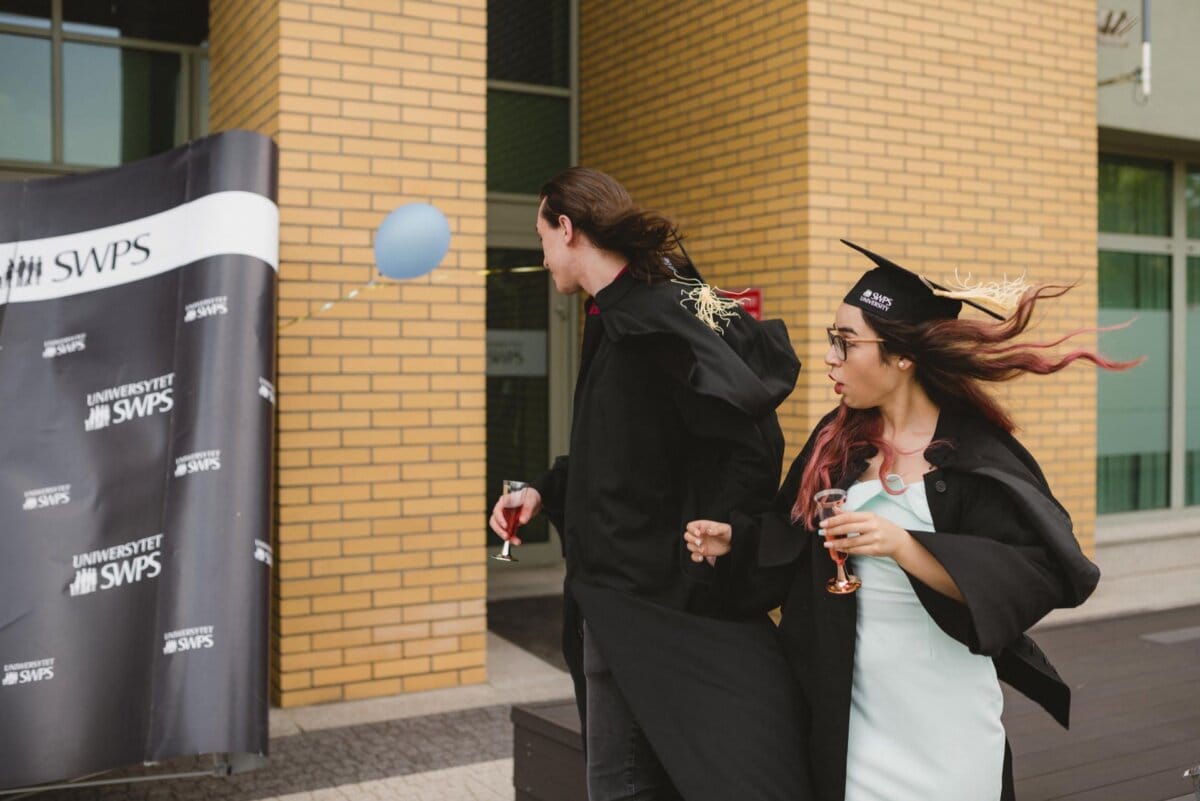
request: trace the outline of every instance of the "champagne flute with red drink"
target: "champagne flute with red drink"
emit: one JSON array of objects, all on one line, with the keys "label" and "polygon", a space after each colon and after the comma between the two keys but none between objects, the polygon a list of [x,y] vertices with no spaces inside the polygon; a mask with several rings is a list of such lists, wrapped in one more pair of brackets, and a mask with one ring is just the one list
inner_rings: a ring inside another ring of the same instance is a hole
[{"label": "champagne flute with red drink", "polygon": [[[826,585],[828,592],[835,594],[847,594],[855,592],[861,585],[861,580],[856,576],[846,573],[845,566],[848,554],[844,551],[834,548],[828,550],[831,557],[837,566],[837,576],[829,580]],[[819,518],[822,522],[842,512],[841,506],[848,496],[845,490],[834,488],[820,491],[815,494],[813,500],[817,507]],[[817,532],[823,536],[823,532]]]},{"label": "champagne flute with red drink", "polygon": [[499,554],[492,555],[493,559],[509,562],[520,561],[511,554],[511,539],[515,534],[520,525],[520,515],[524,500],[525,491],[529,486],[527,482],[512,480],[504,480],[502,491],[502,514],[504,518],[508,535]]}]

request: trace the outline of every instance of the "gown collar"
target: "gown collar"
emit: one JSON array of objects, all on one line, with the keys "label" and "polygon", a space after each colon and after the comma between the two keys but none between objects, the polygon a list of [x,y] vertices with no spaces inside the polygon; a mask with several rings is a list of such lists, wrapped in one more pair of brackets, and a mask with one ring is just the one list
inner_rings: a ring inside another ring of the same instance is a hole
[{"label": "gown collar", "polygon": [[847,491],[847,506],[856,509],[861,509],[863,505],[878,497],[905,509],[924,524],[932,526],[933,522],[931,511],[928,505],[924,482],[909,483],[901,494],[888,494],[879,478],[853,483]]}]

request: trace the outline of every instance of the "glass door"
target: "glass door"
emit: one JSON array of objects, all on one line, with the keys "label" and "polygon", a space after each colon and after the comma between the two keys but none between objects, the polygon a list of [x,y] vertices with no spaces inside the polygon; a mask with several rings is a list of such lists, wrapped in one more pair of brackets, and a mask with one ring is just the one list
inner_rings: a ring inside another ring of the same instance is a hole
[{"label": "glass door", "polygon": [[[571,380],[552,365],[551,342],[566,333],[553,328],[549,276],[542,266],[541,250],[489,248],[487,283],[487,451],[486,482],[489,513],[504,479],[531,480],[547,470],[555,452],[565,452],[565,447],[552,432],[563,426],[555,424],[566,412],[553,400],[561,395],[551,385]],[[516,551],[518,564],[488,563],[491,569],[511,570],[553,564],[562,560],[559,539],[544,516],[540,515],[521,530],[522,545]],[[488,529],[489,554],[498,551],[502,541]]]},{"label": "glass door", "polygon": [[[578,160],[578,0],[489,0],[487,7],[487,408],[487,508],[489,515],[504,479],[534,479],[548,468],[554,456],[568,452],[571,394],[577,370],[580,298],[560,296],[552,289],[534,228],[541,184]],[[517,564],[489,560],[488,593],[492,598],[547,595],[561,590],[562,555],[557,534],[545,519],[537,519],[520,533],[524,544],[516,549]],[[488,530],[489,553],[499,551],[500,540]]]}]

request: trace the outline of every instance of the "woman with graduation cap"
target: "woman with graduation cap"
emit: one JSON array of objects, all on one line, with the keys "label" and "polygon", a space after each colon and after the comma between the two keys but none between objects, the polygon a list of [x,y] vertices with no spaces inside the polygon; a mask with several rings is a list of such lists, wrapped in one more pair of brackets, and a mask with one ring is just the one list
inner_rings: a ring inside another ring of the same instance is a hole
[{"label": "woman with graduation cap", "polygon": [[[810,717],[810,770],[821,801],[931,801],[994,801],[1013,798],[1011,760],[1001,720],[1001,679],[1037,702],[1065,727],[1069,717],[1070,691],[1025,631],[1052,609],[1080,605],[1096,587],[1100,571],[1081,553],[1068,514],[1053,495],[1035,459],[1012,437],[1013,419],[980,385],[1029,373],[1050,374],[1082,358],[1104,368],[1128,368],[1081,349],[1055,359],[1044,354],[1047,343],[1023,345],[1013,341],[1027,328],[1036,304],[1064,294],[1068,288],[1005,283],[950,291],[847,241],[876,263],[846,295],[827,334],[826,366],[842,403],[819,423],[785,478],[771,512],[754,518],[733,513],[730,523],[699,519],[688,524],[685,538],[695,560],[721,558],[747,583],[740,597],[760,603],[783,600],[781,633]],[[846,491],[833,516],[820,521],[813,496],[826,488]],[[963,301],[998,320],[957,320]],[[847,565],[855,575],[844,579],[829,551],[834,548],[850,556]]]}]

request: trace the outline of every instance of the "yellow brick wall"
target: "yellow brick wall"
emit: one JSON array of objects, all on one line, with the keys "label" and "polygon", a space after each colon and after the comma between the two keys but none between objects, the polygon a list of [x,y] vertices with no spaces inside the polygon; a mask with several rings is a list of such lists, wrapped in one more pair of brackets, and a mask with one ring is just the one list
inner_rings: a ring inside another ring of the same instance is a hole
[{"label": "yellow brick wall", "polygon": [[[809,5],[809,56],[810,230],[805,246],[809,263],[827,270],[840,289],[864,268],[862,261],[836,241],[844,236],[935,275],[952,276],[956,266],[982,277],[1025,272],[1032,282],[1081,282],[1064,301],[1047,303],[1037,337],[1095,325],[1097,232],[1094,2],[1079,0],[1051,4],[1014,0],[983,4],[961,0],[881,3],[853,0]],[[1021,428],[1017,434],[1040,460],[1056,493],[1073,515],[1081,539],[1090,544],[1095,531],[1095,370],[1081,366],[1049,378],[1027,377],[999,391]],[[813,394],[828,394],[822,377],[811,372],[802,384]],[[1094,347],[1094,336],[1081,341]]]},{"label": "yellow brick wall", "polygon": [[[1096,323],[1096,163],[1094,2],[1080,0],[1051,4],[1012,0],[983,4],[960,0],[793,2],[582,0],[581,161],[621,177],[643,203],[669,211],[692,237],[690,250],[710,280],[735,290],[749,284],[763,287],[765,312],[786,319],[806,369],[782,416],[791,450],[796,450],[817,418],[835,403],[822,367],[823,331],[844,292],[865,267],[865,260],[837,242],[843,236],[933,275],[950,275],[957,266],[982,277],[1025,272],[1032,281],[1080,282],[1066,300],[1047,305],[1041,337]],[[1041,461],[1057,493],[1072,513],[1085,545],[1094,537],[1095,372],[1082,366],[1051,378],[1027,378],[999,390],[1022,429],[1017,433]]]},{"label": "yellow brick wall", "polygon": [[278,133],[278,84],[279,74],[278,11],[274,2],[248,3],[237,0],[209,0],[210,75],[209,86],[209,127],[213,132],[235,128],[248,129],[270,136]]},{"label": "yellow brick wall", "polygon": [[[762,288],[766,311],[787,321],[794,338],[828,316],[808,301],[807,265],[802,246],[807,223],[805,98],[806,4],[787,0],[687,0],[680,2],[625,0],[582,0],[580,29],[581,163],[606,170],[625,183],[641,205],[662,210],[680,224],[688,251],[708,281],[736,291],[751,285]],[[811,424],[795,401],[780,410],[790,443]]]},{"label": "yellow brick wall", "polygon": [[[289,0],[250,4],[228,0],[228,6],[274,17],[275,87],[258,93],[258,78],[245,88],[253,97],[214,94],[213,120],[228,128],[254,124],[254,108],[275,103],[280,164],[281,249],[279,319],[313,318],[280,329],[278,371],[278,519],[275,702],[286,707],[481,682],[485,679],[485,398],[484,351],[486,12],[485,1],[419,2],[412,0]],[[416,201],[433,203],[449,217],[452,249],[440,267],[427,277],[385,284],[319,314],[318,309],[373,277],[372,234],[389,210]],[[235,19],[224,44],[257,49],[257,35],[243,41]],[[213,83],[222,67],[214,26]],[[257,62],[245,56],[227,62],[232,71]],[[226,0],[213,0],[213,23]]]}]

